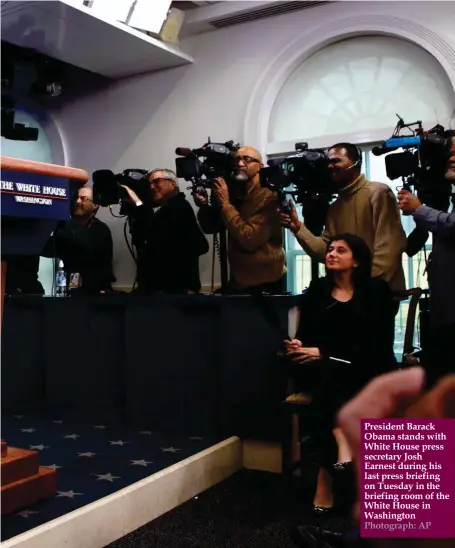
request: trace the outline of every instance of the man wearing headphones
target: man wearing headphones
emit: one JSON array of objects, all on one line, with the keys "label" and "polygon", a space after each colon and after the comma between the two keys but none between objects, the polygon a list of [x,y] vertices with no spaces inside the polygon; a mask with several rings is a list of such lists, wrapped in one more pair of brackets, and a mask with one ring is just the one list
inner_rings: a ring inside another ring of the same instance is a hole
[{"label": "man wearing headphones", "polygon": [[372,276],[384,279],[393,291],[401,291],[405,289],[405,280],[402,265],[402,254],[405,250],[407,241],[401,222],[397,201],[391,188],[386,184],[368,181],[361,172],[362,155],[358,147],[350,143],[339,143],[332,146],[328,152],[331,179],[338,189],[338,198],[330,205],[325,223],[325,230],[321,237],[313,235],[299,218],[293,204],[290,214],[281,214],[281,222],[293,232],[302,248],[311,256],[324,262],[328,240],[335,234],[350,233],[362,238],[368,245],[372,253]]}]

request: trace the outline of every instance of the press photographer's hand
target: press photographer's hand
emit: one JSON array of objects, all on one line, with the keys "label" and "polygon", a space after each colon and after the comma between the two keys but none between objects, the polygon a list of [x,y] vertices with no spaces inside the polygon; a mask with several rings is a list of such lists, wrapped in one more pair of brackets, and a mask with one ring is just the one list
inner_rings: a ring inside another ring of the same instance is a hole
[{"label": "press photographer's hand", "polygon": [[398,207],[402,210],[405,215],[409,215],[413,213],[416,209],[422,205],[418,197],[413,194],[407,190],[401,190],[398,194]]},{"label": "press photographer's hand", "polygon": [[285,228],[289,228],[295,235],[300,230],[302,223],[299,218],[293,202],[289,200],[289,204],[291,209],[290,213],[286,213],[282,212],[282,210],[278,208],[278,212],[280,213],[280,222]]},{"label": "press photographer's hand", "polygon": [[226,183],[223,178],[216,178],[214,183],[213,190],[215,196],[220,206],[228,205],[229,201],[229,191]]},{"label": "press photographer's hand", "polygon": [[198,207],[202,207],[207,205],[208,203],[208,195],[206,191],[204,190],[199,191],[201,192],[196,192],[192,194],[193,199],[196,206]]},{"label": "press photographer's hand", "polygon": [[135,204],[140,201],[140,200],[136,193],[126,185],[119,185],[124,189],[125,189],[128,195],[128,198],[121,201]]}]

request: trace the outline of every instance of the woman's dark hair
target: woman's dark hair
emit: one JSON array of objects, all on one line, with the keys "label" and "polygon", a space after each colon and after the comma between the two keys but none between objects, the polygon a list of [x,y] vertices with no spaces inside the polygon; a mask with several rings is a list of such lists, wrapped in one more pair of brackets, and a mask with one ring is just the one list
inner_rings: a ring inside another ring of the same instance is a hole
[{"label": "woman's dark hair", "polygon": [[[347,233],[345,234],[335,235],[328,241],[327,250],[328,250],[333,242],[338,241],[344,241],[351,251],[354,259],[358,265],[353,272],[352,280],[355,288],[366,285],[371,278],[372,256],[369,248],[363,239],[357,236]],[[331,285],[334,286],[333,273],[327,269],[327,277]]]}]

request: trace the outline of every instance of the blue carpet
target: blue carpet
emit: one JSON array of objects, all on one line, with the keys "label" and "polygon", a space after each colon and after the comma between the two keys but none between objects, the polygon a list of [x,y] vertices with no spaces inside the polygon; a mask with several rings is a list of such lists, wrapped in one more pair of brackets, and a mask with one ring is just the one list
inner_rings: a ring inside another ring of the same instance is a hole
[{"label": "blue carpet", "polygon": [[140,431],[124,425],[93,422],[87,423],[32,416],[16,415],[14,417],[2,416],[2,438],[9,445],[38,451],[41,466],[51,466],[57,468],[58,480],[58,492],[56,496],[38,503],[17,513],[1,517],[1,537],[2,541],[27,531],[115,492],[210,447],[222,440],[199,437],[197,431],[186,434],[164,434],[145,429]]}]

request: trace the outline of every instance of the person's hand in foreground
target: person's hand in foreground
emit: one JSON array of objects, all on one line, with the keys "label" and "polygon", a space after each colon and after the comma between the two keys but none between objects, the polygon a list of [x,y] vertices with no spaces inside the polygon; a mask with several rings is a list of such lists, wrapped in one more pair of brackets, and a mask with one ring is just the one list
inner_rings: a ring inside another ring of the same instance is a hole
[{"label": "person's hand in foreground", "polygon": [[[422,395],[425,378],[424,370],[419,367],[411,368],[386,374],[374,379],[354,398],[347,403],[340,411],[338,415],[338,422],[350,445],[356,466],[360,457],[361,429],[360,419],[388,418],[455,418],[455,374],[446,376],[428,392]],[[447,548],[455,546],[454,539],[370,539],[370,544],[376,547],[385,548],[391,548],[404,546],[414,548]],[[357,502],[355,510],[355,519],[359,520],[359,507]]]}]

